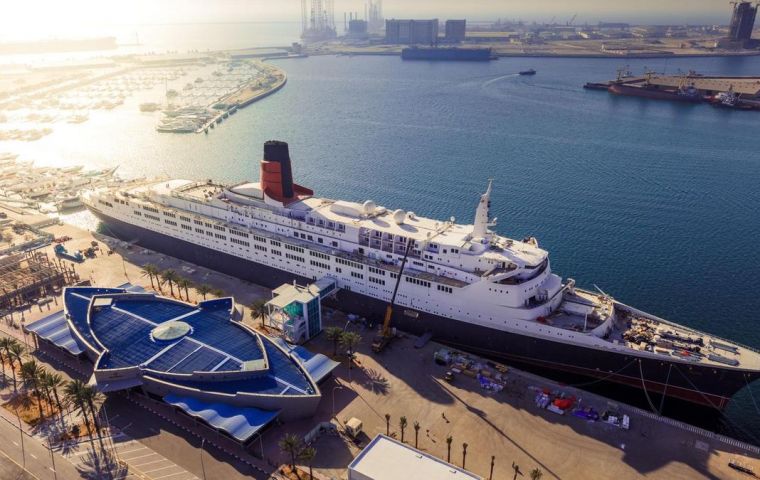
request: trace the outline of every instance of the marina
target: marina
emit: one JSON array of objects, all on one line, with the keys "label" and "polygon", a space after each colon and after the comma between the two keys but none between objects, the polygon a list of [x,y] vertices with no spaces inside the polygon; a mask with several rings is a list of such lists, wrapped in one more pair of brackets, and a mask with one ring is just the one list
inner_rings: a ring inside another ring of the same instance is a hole
[{"label": "marina", "polygon": [[[121,29],[115,51],[20,56],[0,63],[0,352],[3,374],[0,438],[23,440],[3,443],[0,477],[13,465],[39,478],[125,478],[193,480],[212,478],[395,480],[399,475],[411,478],[742,478],[760,473],[759,344],[751,298],[741,280],[757,274],[757,202],[754,116],[760,84],[751,24],[756,6],[738,1],[730,25],[651,26],[563,19],[558,23],[391,18],[391,5],[383,20],[382,0],[366,1],[364,16],[347,11],[342,33],[331,1],[302,1],[302,22],[274,28],[294,35],[273,36],[267,23],[165,24],[114,27],[91,37],[95,43]],[[74,391],[92,396],[94,405],[73,401]]]}]

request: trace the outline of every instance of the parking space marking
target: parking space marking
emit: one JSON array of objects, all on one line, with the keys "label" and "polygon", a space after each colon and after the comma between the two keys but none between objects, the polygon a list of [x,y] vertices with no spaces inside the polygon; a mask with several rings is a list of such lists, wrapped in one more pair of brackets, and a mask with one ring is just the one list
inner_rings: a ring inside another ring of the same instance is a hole
[{"label": "parking space marking", "polygon": [[152,461],[138,464],[134,464],[135,467],[143,467],[143,466],[161,462],[165,461],[169,461],[168,459],[164,458],[161,459]]},{"label": "parking space marking", "polygon": [[153,480],[158,480],[160,479],[169,477],[184,474],[189,472],[183,471],[181,472],[179,472],[161,476],[157,477],[153,477]]},{"label": "parking space marking", "polygon": [[142,473],[146,474],[150,474],[150,473],[177,467],[177,468],[181,468],[176,465],[172,464],[172,465],[164,467],[154,469],[150,470],[147,470]]},{"label": "parking space marking", "polygon": [[123,455],[138,451],[143,450],[148,448],[144,446],[142,446],[142,447],[124,452],[119,452],[120,455]]},{"label": "parking space marking", "polygon": [[129,458],[124,458],[122,455],[122,459],[125,461],[130,462],[139,458],[143,458],[155,455],[159,455],[157,453],[153,452],[148,454]]}]

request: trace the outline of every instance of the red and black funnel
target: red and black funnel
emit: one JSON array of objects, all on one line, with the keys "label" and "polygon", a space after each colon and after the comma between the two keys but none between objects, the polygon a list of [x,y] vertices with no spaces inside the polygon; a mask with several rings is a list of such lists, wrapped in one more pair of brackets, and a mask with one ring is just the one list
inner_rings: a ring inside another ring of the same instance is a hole
[{"label": "red and black funnel", "polygon": [[288,143],[281,141],[271,140],[266,142],[265,141],[263,159],[261,162],[261,185],[262,189],[267,196],[281,202],[286,203],[297,199],[297,195],[313,195],[312,191],[293,183],[291,163],[290,161]]}]

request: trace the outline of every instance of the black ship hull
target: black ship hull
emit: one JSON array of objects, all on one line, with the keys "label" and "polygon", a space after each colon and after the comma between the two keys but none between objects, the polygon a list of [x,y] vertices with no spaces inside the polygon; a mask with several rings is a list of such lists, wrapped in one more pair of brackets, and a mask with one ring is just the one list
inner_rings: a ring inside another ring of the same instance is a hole
[{"label": "black ship hull", "polygon": [[[662,395],[721,410],[725,408],[733,395],[760,376],[760,372],[721,367],[679,363],[641,357],[526,336],[409,309],[397,308],[394,313],[393,325],[400,330],[419,335],[430,331],[438,342],[496,360],[523,367],[569,373],[598,380],[626,385],[643,391],[648,398]],[[314,280],[172,237],[112,218],[95,209],[89,208],[105,225],[104,233],[227,274],[271,288],[295,281],[306,283]],[[387,302],[342,289],[336,298],[342,310],[365,316],[377,324],[382,321]]]}]

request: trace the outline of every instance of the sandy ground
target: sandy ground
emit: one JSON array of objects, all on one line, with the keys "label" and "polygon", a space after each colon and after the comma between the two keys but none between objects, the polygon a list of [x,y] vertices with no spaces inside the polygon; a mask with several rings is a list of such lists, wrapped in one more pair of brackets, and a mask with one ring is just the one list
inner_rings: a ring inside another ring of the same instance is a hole
[{"label": "sandy ground", "polygon": [[[408,423],[403,440],[415,444],[413,422],[419,421],[418,447],[445,459],[447,455],[445,437],[452,435],[451,462],[462,466],[462,443],[468,443],[466,467],[488,479],[491,456],[495,456],[494,478],[513,478],[512,461],[517,464],[526,477],[532,468],[541,468],[545,478],[572,479],[607,478],[717,479],[748,478],[727,466],[729,459],[736,458],[760,472],[760,460],[713,438],[640,415],[622,405],[622,411],[631,415],[631,430],[625,431],[602,423],[589,423],[573,416],[559,416],[536,407],[529,386],[558,388],[548,381],[514,371],[509,374],[510,384],[504,392],[492,393],[481,390],[475,379],[459,375],[451,385],[441,379],[446,369],[433,363],[433,353],[439,346],[431,342],[422,349],[413,349],[413,338],[398,339],[382,354],[372,354],[370,344],[374,333],[359,325],[349,325],[363,337],[357,356],[357,366],[349,373],[345,358],[339,355],[342,364],[321,387],[323,398],[316,417],[274,427],[263,435],[264,458],[273,464],[286,461],[276,443],[286,432],[306,433],[319,423],[332,421],[340,427],[351,416],[363,420],[366,434],[357,445],[344,435],[325,435],[316,440],[317,456],[313,464],[317,472],[329,478],[344,478],[347,465],[369,439],[386,430],[385,413],[391,414],[390,434],[400,438],[399,418],[406,415]],[[96,235],[102,250],[98,257],[75,265],[80,276],[100,286],[115,286],[128,282],[150,287],[150,280],[140,272],[140,265],[151,262],[163,269],[170,268],[198,283],[208,283],[235,297],[239,304],[246,305],[259,298],[270,298],[268,289],[137,247],[113,242],[115,254],[105,255],[104,237]],[[55,236],[68,235],[74,239],[65,244],[69,250],[85,249],[93,239],[93,235],[67,224],[48,228]],[[321,335],[306,346],[312,350],[332,355],[332,345]],[[607,400],[584,392],[575,392],[585,403],[603,411]],[[339,312],[326,312],[325,324],[346,325],[344,316]],[[24,314],[27,322],[48,314],[47,308],[34,307]],[[190,301],[202,299],[190,289]],[[254,326],[260,324],[246,316],[247,322]]]}]

